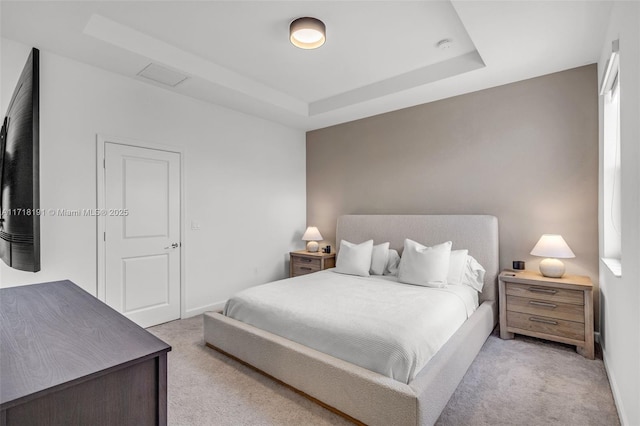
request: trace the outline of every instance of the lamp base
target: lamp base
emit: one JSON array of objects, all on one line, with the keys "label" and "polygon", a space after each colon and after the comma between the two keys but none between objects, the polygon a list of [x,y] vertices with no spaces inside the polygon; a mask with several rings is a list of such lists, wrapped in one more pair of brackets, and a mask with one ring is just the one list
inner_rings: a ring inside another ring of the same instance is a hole
[{"label": "lamp base", "polygon": [[306,250],[309,252],[318,252],[319,248],[319,245],[317,241],[309,241],[308,243],[307,241]]},{"label": "lamp base", "polygon": [[542,275],[546,277],[555,278],[560,278],[564,275],[565,271],[565,267],[562,261],[558,259],[552,258],[546,258],[540,262],[539,269]]}]

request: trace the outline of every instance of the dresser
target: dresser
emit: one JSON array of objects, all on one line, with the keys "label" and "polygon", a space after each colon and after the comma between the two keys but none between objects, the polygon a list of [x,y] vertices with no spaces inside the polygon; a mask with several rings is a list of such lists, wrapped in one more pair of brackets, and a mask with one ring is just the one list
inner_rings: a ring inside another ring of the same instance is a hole
[{"label": "dresser", "polygon": [[335,267],[335,261],[336,255],[335,253],[309,252],[305,250],[290,252],[290,277],[293,277],[307,274],[330,268]]},{"label": "dresser", "polygon": [[564,343],[576,346],[578,353],[589,359],[594,359],[593,284],[587,276],[566,275],[561,278],[547,278],[538,273],[530,271],[503,271],[499,276],[500,316],[500,335],[502,339],[513,339],[515,333]]},{"label": "dresser", "polygon": [[0,426],[25,425],[167,425],[167,354],[171,347],[69,281],[58,281],[46,283],[0,289]]}]

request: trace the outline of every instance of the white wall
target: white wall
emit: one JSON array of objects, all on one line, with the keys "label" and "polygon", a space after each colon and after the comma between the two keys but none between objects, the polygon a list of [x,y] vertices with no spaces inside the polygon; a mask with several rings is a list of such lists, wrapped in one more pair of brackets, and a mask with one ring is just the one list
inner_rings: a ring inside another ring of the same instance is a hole
[{"label": "white wall", "polygon": [[[79,209],[96,207],[96,133],[178,147],[184,149],[186,234],[182,239],[185,256],[186,315],[192,315],[220,304],[239,289],[287,276],[286,252],[304,247],[300,237],[306,225],[305,152],[305,134],[301,131],[178,95],[154,86],[92,67],[45,51],[40,51],[40,146],[41,208]],[[69,278],[92,294],[96,295],[96,220],[90,217],[45,217],[41,217],[42,271],[34,274],[13,270],[0,261],[0,286],[4,287]],[[17,80],[31,48],[6,39],[1,39],[1,110],[3,116]],[[190,221],[200,222],[200,231],[191,231]]]},{"label": "white wall", "polygon": [[[601,319],[601,340],[605,363],[622,423],[628,425],[640,424],[640,225],[640,77],[640,4],[636,2],[616,2],[612,11],[609,26],[598,65],[600,82],[603,75],[606,63],[611,51],[611,41],[620,39],[621,127],[622,270],[622,278],[616,278],[604,264],[600,263]],[[600,255],[604,257],[603,237],[602,233],[603,213],[602,203],[603,195],[602,157],[603,149],[603,102],[600,98],[600,207],[599,211],[600,233]]]}]

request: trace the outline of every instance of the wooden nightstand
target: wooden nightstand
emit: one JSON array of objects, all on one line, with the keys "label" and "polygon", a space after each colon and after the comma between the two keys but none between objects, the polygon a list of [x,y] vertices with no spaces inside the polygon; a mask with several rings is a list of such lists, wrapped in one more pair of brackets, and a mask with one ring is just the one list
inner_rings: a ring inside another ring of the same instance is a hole
[{"label": "wooden nightstand", "polygon": [[585,276],[566,275],[562,278],[547,278],[538,273],[530,271],[504,271],[499,275],[500,317],[500,338],[505,339],[512,339],[515,333],[575,345],[578,353],[589,359],[594,359],[593,306],[593,288],[591,280]]},{"label": "wooden nightstand", "polygon": [[290,252],[290,277],[293,277],[307,274],[329,268],[335,267],[335,253],[330,253],[330,254],[319,252],[312,253],[305,250]]}]

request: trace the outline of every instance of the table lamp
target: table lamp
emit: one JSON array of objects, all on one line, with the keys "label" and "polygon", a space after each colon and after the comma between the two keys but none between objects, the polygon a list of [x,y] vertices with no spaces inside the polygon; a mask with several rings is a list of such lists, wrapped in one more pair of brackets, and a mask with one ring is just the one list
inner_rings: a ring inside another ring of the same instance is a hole
[{"label": "table lamp", "polygon": [[318,252],[319,246],[318,241],[322,241],[323,239],[317,227],[313,226],[309,226],[306,230],[301,239],[307,241],[306,248],[308,252]]},{"label": "table lamp", "polygon": [[561,235],[555,234],[544,234],[539,240],[530,253],[532,255],[546,258],[540,262],[539,268],[542,275],[546,277],[559,278],[563,276],[565,271],[565,265],[557,258],[574,258],[575,255]]}]

